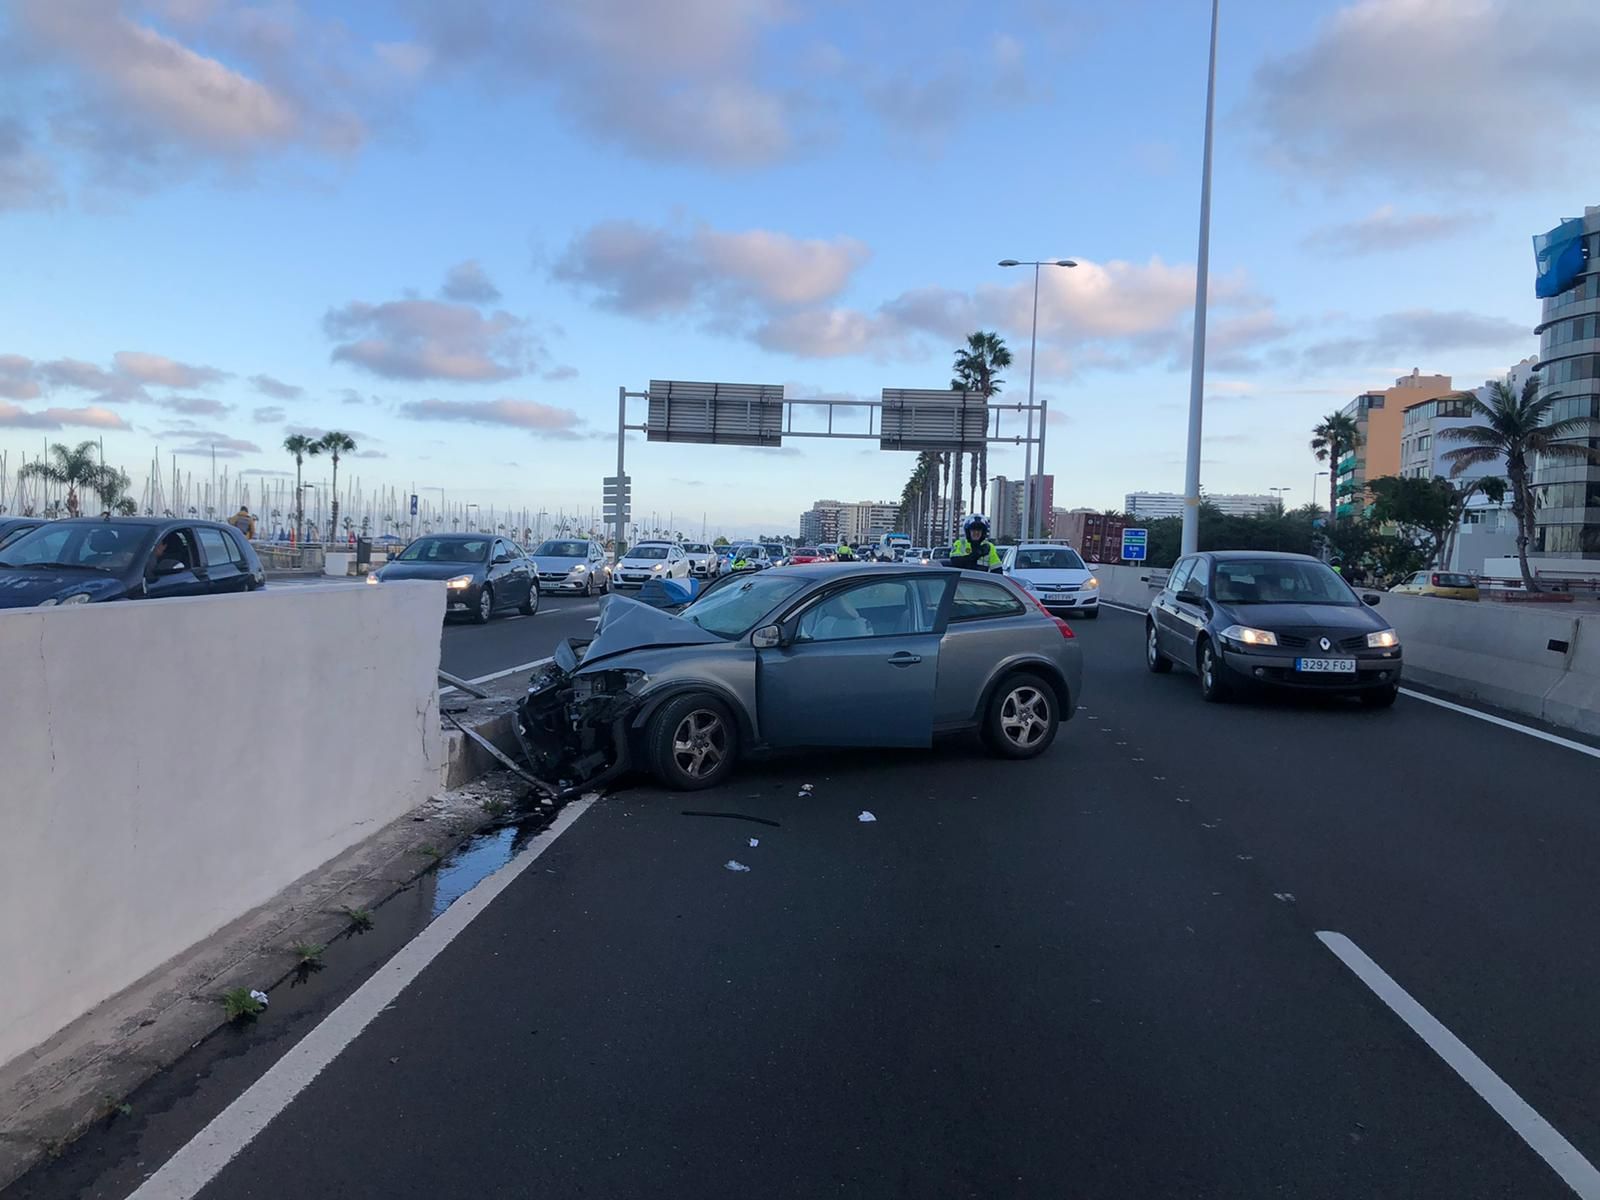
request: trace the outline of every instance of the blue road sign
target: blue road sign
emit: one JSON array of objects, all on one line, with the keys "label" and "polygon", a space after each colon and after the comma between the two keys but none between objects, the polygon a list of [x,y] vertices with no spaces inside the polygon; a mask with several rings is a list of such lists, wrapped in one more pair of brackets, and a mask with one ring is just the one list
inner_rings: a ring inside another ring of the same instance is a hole
[{"label": "blue road sign", "polygon": [[414,493],[410,495],[410,515],[415,516],[418,514],[418,495]]},{"label": "blue road sign", "polygon": [[1124,561],[1134,562],[1146,560],[1148,532],[1145,528],[1124,528],[1122,532],[1121,557]]}]

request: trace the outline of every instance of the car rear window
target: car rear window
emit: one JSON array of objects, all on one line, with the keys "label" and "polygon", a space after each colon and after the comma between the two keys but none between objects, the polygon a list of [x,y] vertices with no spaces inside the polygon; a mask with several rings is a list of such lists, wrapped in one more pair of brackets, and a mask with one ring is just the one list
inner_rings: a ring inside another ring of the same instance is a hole
[{"label": "car rear window", "polygon": [[1020,615],[1026,611],[1023,605],[1010,590],[1001,585],[979,580],[962,579],[957,583],[950,620],[969,620]]},{"label": "car rear window", "polygon": [[1436,581],[1435,586],[1454,588],[1469,588],[1476,586],[1470,576],[1457,573],[1437,573],[1434,577]]}]

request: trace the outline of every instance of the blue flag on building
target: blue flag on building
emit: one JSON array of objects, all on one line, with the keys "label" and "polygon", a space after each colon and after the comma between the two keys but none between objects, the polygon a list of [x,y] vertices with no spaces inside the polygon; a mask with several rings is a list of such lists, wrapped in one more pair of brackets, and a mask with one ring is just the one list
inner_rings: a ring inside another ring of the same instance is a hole
[{"label": "blue flag on building", "polygon": [[1571,286],[1584,269],[1586,259],[1583,244],[1583,220],[1579,218],[1567,219],[1550,232],[1533,237],[1537,268],[1536,297],[1545,298],[1556,296]]}]

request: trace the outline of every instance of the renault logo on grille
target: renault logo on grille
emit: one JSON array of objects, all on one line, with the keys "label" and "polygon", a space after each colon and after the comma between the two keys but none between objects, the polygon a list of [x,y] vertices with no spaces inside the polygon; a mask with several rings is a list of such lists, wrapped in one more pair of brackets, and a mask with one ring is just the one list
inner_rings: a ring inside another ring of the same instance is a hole
[{"label": "renault logo on grille", "polygon": [[1319,643],[1321,650],[1326,651],[1331,650],[1331,643],[1328,637],[1324,636],[1320,638]]}]

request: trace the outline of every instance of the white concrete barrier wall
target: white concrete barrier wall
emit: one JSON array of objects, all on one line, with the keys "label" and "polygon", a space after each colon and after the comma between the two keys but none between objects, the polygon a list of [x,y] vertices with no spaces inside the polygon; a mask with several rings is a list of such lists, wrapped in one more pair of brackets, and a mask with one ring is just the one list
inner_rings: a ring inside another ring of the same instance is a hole
[{"label": "white concrete barrier wall", "polygon": [[7,1062],[425,799],[438,786],[442,757],[436,682],[445,591],[434,583],[401,583],[375,588],[296,588],[248,595],[0,611],[0,827],[5,830],[6,870],[0,874],[0,962],[8,963],[0,993],[0,1064]]}]

